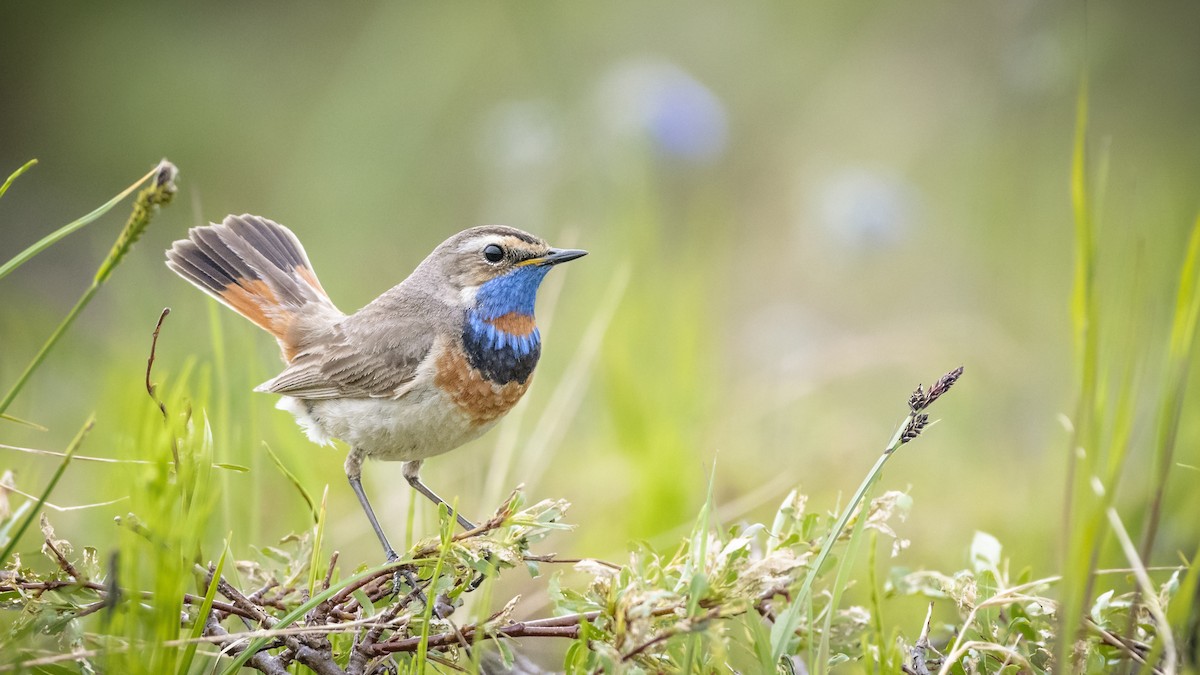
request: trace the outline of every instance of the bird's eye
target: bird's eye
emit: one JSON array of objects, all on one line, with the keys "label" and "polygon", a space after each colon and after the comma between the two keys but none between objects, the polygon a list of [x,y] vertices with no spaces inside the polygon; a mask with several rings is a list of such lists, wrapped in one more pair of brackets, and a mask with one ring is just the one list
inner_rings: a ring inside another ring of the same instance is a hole
[{"label": "bird's eye", "polygon": [[490,244],[484,248],[483,253],[486,260],[490,263],[498,263],[504,258],[504,250],[501,246],[494,244]]}]

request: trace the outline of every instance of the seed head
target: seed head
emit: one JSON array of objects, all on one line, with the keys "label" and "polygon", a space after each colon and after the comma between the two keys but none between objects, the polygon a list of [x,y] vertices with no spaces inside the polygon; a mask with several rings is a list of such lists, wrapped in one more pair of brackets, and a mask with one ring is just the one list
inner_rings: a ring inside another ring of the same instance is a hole
[{"label": "seed head", "polygon": [[941,377],[926,393],[920,384],[910,397],[909,402],[910,411],[916,413],[927,408],[950,389],[963,373],[963,367],[960,366]]}]

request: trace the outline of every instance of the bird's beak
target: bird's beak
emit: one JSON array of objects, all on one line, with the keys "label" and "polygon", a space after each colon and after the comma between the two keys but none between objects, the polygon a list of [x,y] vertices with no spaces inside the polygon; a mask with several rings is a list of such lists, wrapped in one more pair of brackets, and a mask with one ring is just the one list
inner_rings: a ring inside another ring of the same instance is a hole
[{"label": "bird's beak", "polygon": [[517,264],[520,266],[530,265],[541,266],[550,266],[576,259],[586,255],[588,252],[584,250],[574,249],[561,249],[551,248],[546,255],[539,257],[525,260]]}]

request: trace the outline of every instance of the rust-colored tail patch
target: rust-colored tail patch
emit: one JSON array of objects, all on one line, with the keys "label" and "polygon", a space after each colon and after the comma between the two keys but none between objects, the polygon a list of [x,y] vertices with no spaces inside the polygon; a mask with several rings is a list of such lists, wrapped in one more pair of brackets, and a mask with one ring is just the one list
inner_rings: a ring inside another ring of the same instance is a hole
[{"label": "rust-colored tail patch", "polygon": [[293,358],[301,341],[296,330],[297,324],[308,315],[340,315],[320,284],[298,239],[285,227],[266,219],[250,215],[228,216],[222,223],[190,229],[188,239],[176,241],[167,252],[167,265],[186,280],[269,332],[278,340],[288,362]]}]

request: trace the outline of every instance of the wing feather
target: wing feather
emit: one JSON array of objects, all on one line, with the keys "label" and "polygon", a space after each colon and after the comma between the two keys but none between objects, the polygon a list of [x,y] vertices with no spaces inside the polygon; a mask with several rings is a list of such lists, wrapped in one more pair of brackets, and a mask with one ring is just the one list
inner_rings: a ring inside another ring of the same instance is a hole
[{"label": "wing feather", "polygon": [[[306,349],[295,356],[288,367],[275,378],[259,386],[256,390],[310,400],[340,398],[396,398],[404,393],[419,374],[423,362],[431,356],[438,329],[445,323],[430,319],[432,314],[411,296],[403,296],[405,301],[401,307],[372,304],[333,326],[330,332],[311,342]],[[444,316],[444,312],[433,312],[433,316]]]}]

